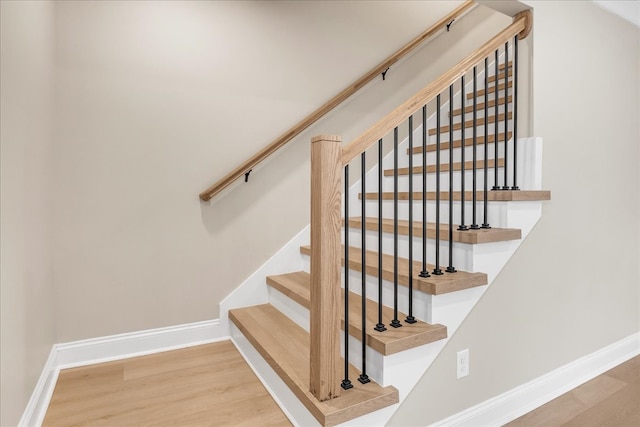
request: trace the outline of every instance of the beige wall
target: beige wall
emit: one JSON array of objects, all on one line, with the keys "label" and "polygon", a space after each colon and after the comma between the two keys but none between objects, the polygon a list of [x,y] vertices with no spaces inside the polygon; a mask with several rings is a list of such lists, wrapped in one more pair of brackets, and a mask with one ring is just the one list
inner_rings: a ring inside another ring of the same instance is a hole
[{"label": "beige wall", "polygon": [[[544,187],[552,191],[552,201],[545,204],[541,220],[388,424],[406,426],[426,425],[497,395],[639,331],[640,321],[639,227],[640,223],[639,191],[640,99],[640,29],[588,2],[541,2],[529,2],[534,8],[533,58],[534,134],[544,138]],[[471,376],[456,381],[455,353],[470,348]]]},{"label": "beige wall", "polygon": [[311,129],[238,188],[212,205],[200,203],[198,193],[456,6],[451,2],[179,2],[57,2],[57,124],[55,142],[54,258],[58,341],[66,341],[217,318],[218,303],[309,222],[309,139],[315,133],[337,133],[348,141],[427,83],[511,20],[482,7],[455,25],[449,33],[387,74],[387,82],[378,82]]},{"label": "beige wall", "polygon": [[16,425],[35,385],[52,345],[55,341],[54,326],[51,250],[51,170],[53,86],[53,35],[54,13],[52,4],[39,2],[13,2],[1,1],[0,6],[0,242],[0,354],[1,377],[0,426]]}]

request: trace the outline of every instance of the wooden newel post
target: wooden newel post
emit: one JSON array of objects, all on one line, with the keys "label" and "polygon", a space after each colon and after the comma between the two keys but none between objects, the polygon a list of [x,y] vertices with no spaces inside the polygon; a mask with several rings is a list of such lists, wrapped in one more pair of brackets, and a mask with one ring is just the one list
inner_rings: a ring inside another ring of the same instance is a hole
[{"label": "wooden newel post", "polygon": [[310,391],[318,400],[323,401],[338,397],[341,390],[340,362],[341,296],[341,260],[340,256],[341,246],[341,195],[342,169],[342,151],[341,136],[320,135],[312,138],[311,143],[311,262],[310,351]]}]

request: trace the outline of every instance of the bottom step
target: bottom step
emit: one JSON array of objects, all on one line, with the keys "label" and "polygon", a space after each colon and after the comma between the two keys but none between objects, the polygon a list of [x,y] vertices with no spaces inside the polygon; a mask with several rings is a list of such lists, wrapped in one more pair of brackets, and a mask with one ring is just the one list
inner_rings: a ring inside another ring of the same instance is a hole
[{"label": "bottom step", "polygon": [[[364,385],[356,381],[352,381],[354,388],[342,391],[341,397],[323,402],[318,401],[309,390],[310,366],[310,345],[309,334],[279,311],[269,304],[230,310],[229,317],[304,405],[323,426],[331,426],[339,424],[394,404],[399,402],[399,392],[393,387],[382,387],[372,381]],[[352,380],[358,378],[359,372],[352,366],[349,375]]]}]

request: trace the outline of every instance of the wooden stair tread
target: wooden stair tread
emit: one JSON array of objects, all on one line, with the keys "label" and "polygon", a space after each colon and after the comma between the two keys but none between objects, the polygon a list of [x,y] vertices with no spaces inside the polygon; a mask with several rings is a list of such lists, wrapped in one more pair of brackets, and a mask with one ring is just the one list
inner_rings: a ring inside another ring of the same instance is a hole
[{"label": "wooden stair tread", "polygon": [[[398,168],[398,176],[409,175],[409,167],[404,168]],[[449,162],[441,163],[440,168],[441,173],[449,171]],[[473,161],[465,161],[465,171],[471,171],[473,166]],[[416,166],[412,169],[414,174],[422,174],[423,166]],[[429,173],[436,173],[436,165],[428,165],[426,172]],[[477,170],[484,168],[485,160],[479,160],[476,162]],[[394,176],[394,169],[386,169],[384,172],[384,176]],[[453,170],[458,171],[462,169],[462,162],[455,162]],[[488,163],[488,167],[491,168],[495,167],[495,163],[494,159],[489,159]],[[504,159],[500,158],[498,161],[498,167],[504,167]]]},{"label": "wooden stair tread", "polygon": [[[480,89],[476,91],[476,97],[484,96],[485,92],[485,89]],[[494,84],[488,88],[488,93],[494,93],[496,90],[496,85]],[[501,91],[505,89],[504,81],[503,83],[499,83],[497,87],[499,92],[500,91]],[[473,99],[474,95],[472,91],[471,93],[467,94],[467,99]],[[513,84],[513,80],[509,80],[508,83],[508,88],[512,88]]]},{"label": "wooden stair tread", "polygon": [[341,397],[322,402],[318,401],[309,390],[310,366],[310,338],[307,332],[269,304],[230,310],[229,317],[304,405],[322,425],[333,426],[399,402],[398,390],[390,386],[384,388],[372,381],[367,384],[360,384],[357,380],[359,372],[351,365],[349,375],[354,387],[348,390],[342,390]]},{"label": "wooden stair tread", "polygon": [[[495,81],[496,80],[496,76],[495,75],[492,75],[488,76],[488,82],[491,83]],[[498,80],[504,80],[505,75],[504,71],[498,73]],[[508,77],[512,77],[513,73],[513,69],[514,68],[510,67],[508,73]],[[504,70],[504,67],[501,69]],[[483,79],[484,78],[480,79],[482,81]]]},{"label": "wooden stair tread", "polygon": [[[475,125],[480,126],[484,125],[485,121],[484,117],[477,117]],[[449,133],[449,125],[444,125],[440,127],[440,133]],[[465,122],[465,128],[470,128],[474,127],[474,122],[473,120],[469,120]],[[496,115],[489,115],[487,123],[495,123]],[[455,123],[453,127],[454,131],[462,129],[462,123]],[[437,135],[437,128],[432,128],[428,132],[429,136]],[[498,116],[498,122],[503,121],[505,117],[504,113],[500,113]],[[508,112],[507,117],[508,119],[512,119],[512,112]]]},{"label": "wooden stair tread", "polygon": [[[454,225],[452,234],[454,242],[470,244],[478,244],[517,240],[521,239],[521,230],[517,229],[503,228],[496,228],[472,230],[461,231],[457,230],[458,225]],[[408,235],[409,231],[409,221],[405,220],[398,220],[398,235]],[[378,218],[372,217],[368,217],[365,222],[366,230],[378,231]],[[383,219],[382,224],[383,233],[393,233],[394,223],[394,219]],[[422,238],[422,221],[413,221],[413,238]],[[434,240],[436,233],[436,224],[428,222],[426,226],[427,237]],[[349,219],[349,227],[360,229],[362,225],[362,221],[361,217],[353,217]],[[440,237],[441,241],[448,241],[448,224],[440,224]]]},{"label": "wooden stair tread", "polygon": [[[422,266],[421,262],[414,260],[412,265],[414,289],[428,294],[437,295],[449,293],[488,284],[487,275],[483,273],[472,273],[461,271],[454,273],[446,273],[442,275],[423,278],[419,276]],[[393,269],[394,261],[393,255],[383,254],[382,259],[382,275],[384,280],[394,282],[394,273]],[[373,251],[366,251],[366,271],[369,276],[378,277],[378,253]],[[408,286],[409,259],[398,257],[398,285]],[[349,268],[356,271],[362,271],[361,254],[361,248],[349,247]],[[302,246],[300,250],[302,254],[310,255],[310,246]],[[430,273],[434,268],[434,264],[426,264]],[[344,265],[344,246],[342,252],[342,265]],[[445,265],[439,266],[444,271]]]},{"label": "wooden stair tread", "polygon": [[[496,191],[487,191],[487,201],[544,201],[551,200],[550,191],[546,190],[500,190]],[[394,192],[382,192],[382,200],[394,200]],[[366,200],[378,200],[378,192],[366,193]],[[398,200],[409,200],[409,192],[398,192]],[[427,200],[436,200],[436,192],[427,190],[426,195]],[[441,202],[448,202],[449,196],[449,192],[445,191],[440,193]],[[453,197],[454,201],[460,201],[462,196],[461,191],[453,191]],[[422,192],[413,192],[413,199],[416,201],[422,201]],[[465,201],[471,201],[473,196],[473,191],[465,191]],[[476,196],[477,200],[482,201],[484,197],[484,191],[477,191]],[[362,199],[362,193],[359,193],[359,199]]]},{"label": "wooden stair tread", "polygon": [[[388,326],[393,317],[393,309],[383,305],[382,310],[383,322],[387,327],[387,331],[379,332],[373,329],[377,322],[378,305],[375,301],[367,300],[366,308],[367,322],[367,344],[383,355],[389,355],[446,338],[447,330],[445,326],[437,324],[433,325],[420,321],[413,324],[404,323],[402,328],[394,328]],[[267,284],[273,287],[307,308],[310,308],[310,275],[303,271],[267,277]],[[362,300],[360,295],[350,292],[349,303],[350,335],[358,339],[362,338],[361,317]],[[406,314],[398,313],[398,318],[402,321],[406,318]],[[344,311],[341,311],[342,317],[342,327],[344,331]],[[344,305],[344,294],[341,299]]]},{"label": "wooden stair tread", "polygon": [[[485,103],[481,102],[476,104],[476,109],[477,111],[485,109]],[[473,111],[473,105],[468,105],[470,106],[465,107],[465,114],[472,113]],[[457,109],[453,110],[453,115],[456,116],[461,115],[462,111],[462,107]],[[495,107],[497,101],[493,100],[489,100],[488,104],[489,108]],[[498,105],[505,105],[505,97],[499,97],[498,100]],[[513,98],[510,94],[507,101],[509,104],[512,102]]]},{"label": "wooden stair tread", "polygon": [[[422,155],[422,146],[413,146],[413,155]],[[436,144],[426,144],[426,152],[436,152]],[[453,141],[453,148],[462,148],[462,140],[458,139]],[[450,146],[449,142],[441,142],[440,147],[441,150],[448,150]],[[485,141],[484,135],[477,137],[477,145],[483,145]],[[465,138],[465,146],[473,146],[473,137],[469,138]],[[495,143],[495,134],[488,135],[488,143]],[[503,142],[505,135],[504,133],[498,133],[498,142]],[[512,139],[512,132],[507,132],[507,140]],[[407,154],[410,154],[408,148],[407,150]]]}]

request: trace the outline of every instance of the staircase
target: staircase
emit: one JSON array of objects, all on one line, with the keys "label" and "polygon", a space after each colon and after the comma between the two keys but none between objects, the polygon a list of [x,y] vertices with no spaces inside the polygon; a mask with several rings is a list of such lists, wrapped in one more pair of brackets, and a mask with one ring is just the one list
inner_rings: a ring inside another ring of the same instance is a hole
[{"label": "staircase", "polygon": [[[321,193],[319,203],[312,205],[311,244],[307,230],[298,240],[300,270],[285,270],[263,277],[268,290],[268,303],[228,310],[233,339],[293,422],[302,425],[383,425],[429,366],[541,215],[541,202],[550,199],[550,192],[541,190],[541,140],[533,138],[517,138],[517,62],[508,59],[517,53],[517,41],[501,53],[489,49],[483,63],[475,60],[447,90],[413,106],[404,123],[381,131],[356,155],[349,145],[343,149],[336,138],[317,137],[313,150],[322,150],[320,144],[333,147],[340,171],[345,164],[344,187],[342,219],[314,230],[314,226],[336,212],[336,193],[329,188],[336,183],[335,175],[320,183],[314,177],[330,175],[313,165],[323,163],[312,150],[312,188]],[[361,155],[361,178],[352,184],[349,180],[349,161]],[[367,168],[365,154],[378,159],[377,165]],[[322,258],[318,252],[331,253],[335,249],[332,259]],[[517,35],[523,28],[510,29]],[[318,300],[327,297],[333,304]]]}]

